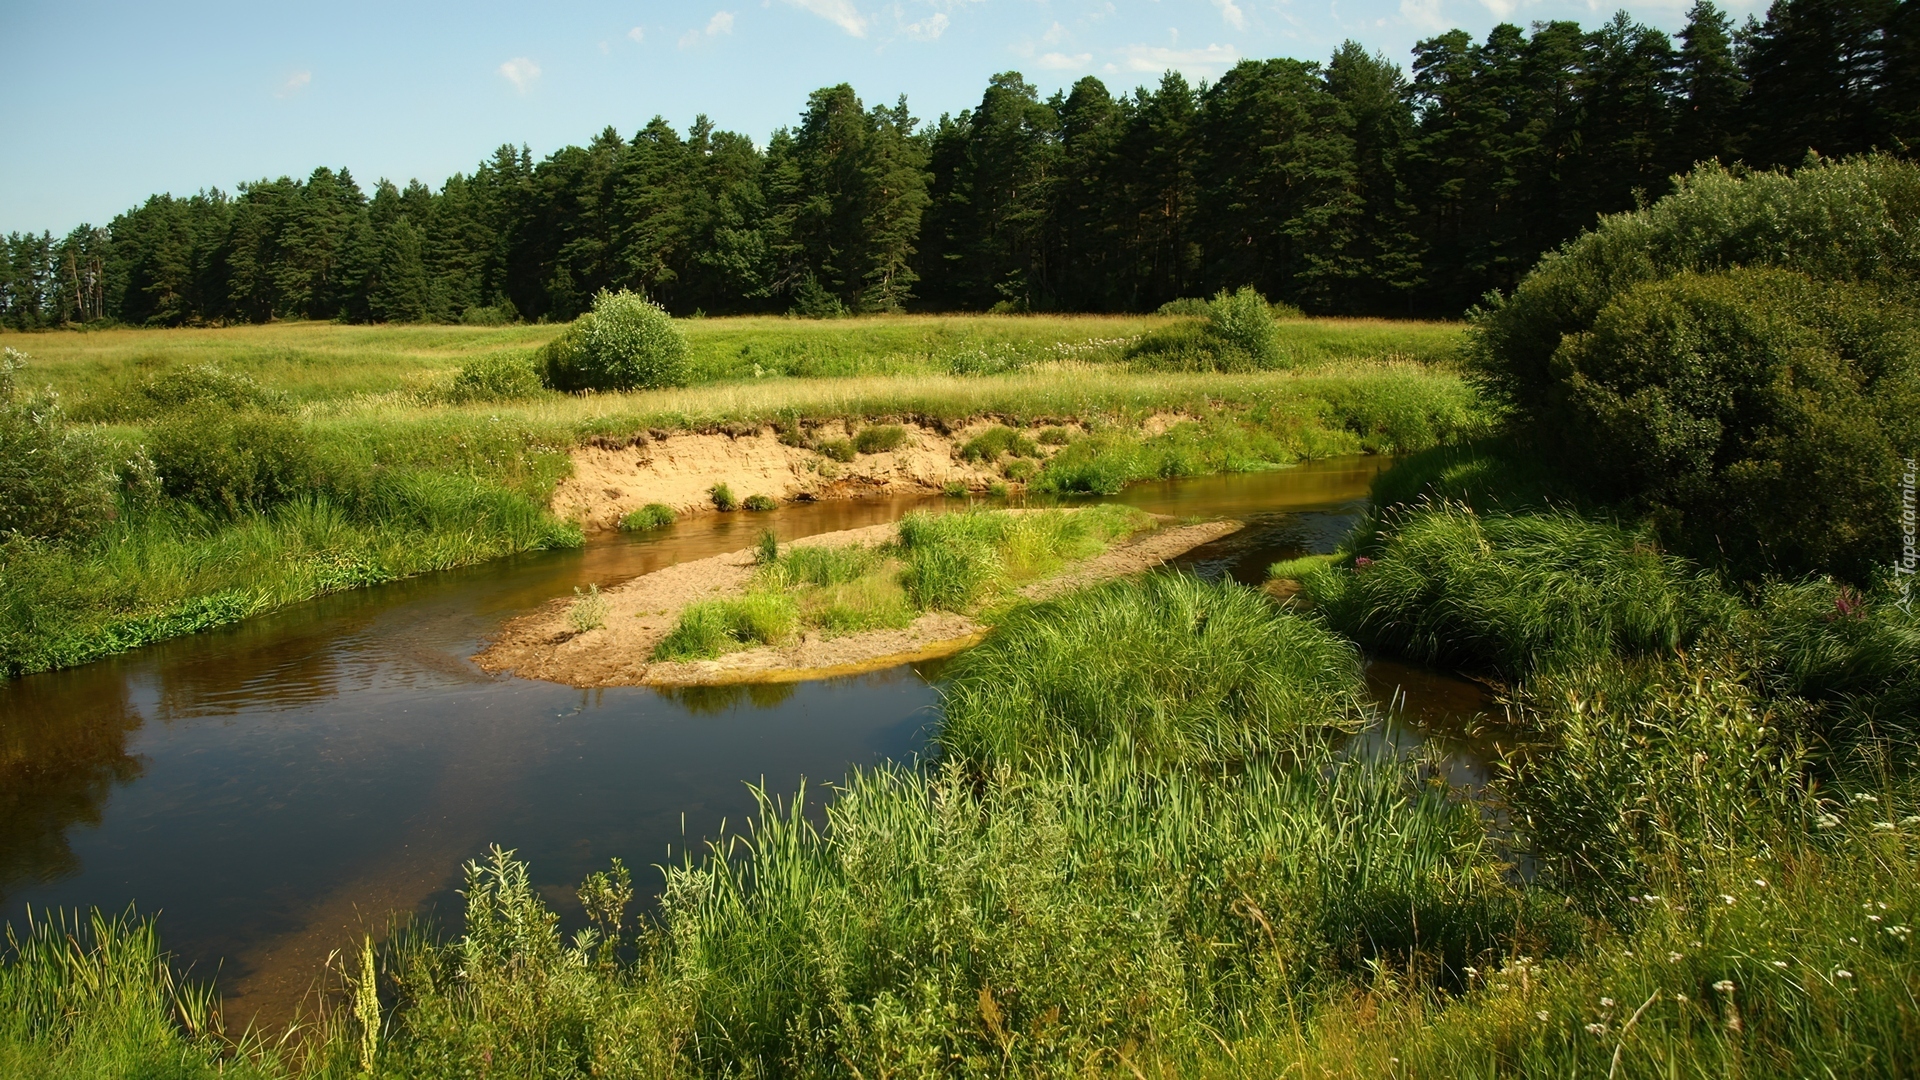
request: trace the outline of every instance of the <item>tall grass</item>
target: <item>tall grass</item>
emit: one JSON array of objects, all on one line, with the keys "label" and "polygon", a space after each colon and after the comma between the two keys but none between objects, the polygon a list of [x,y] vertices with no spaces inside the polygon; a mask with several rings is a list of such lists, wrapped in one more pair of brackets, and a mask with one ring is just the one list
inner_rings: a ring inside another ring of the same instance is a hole
[{"label": "tall grass", "polygon": [[1737,604],[1684,561],[1660,553],[1647,533],[1564,513],[1483,515],[1453,503],[1427,503],[1399,513],[1373,555],[1308,571],[1301,580],[1305,591],[1331,625],[1366,645],[1421,660],[1522,677],[1539,670],[1618,657],[1669,654],[1714,629],[1731,630]]},{"label": "tall grass", "polygon": [[943,754],[987,769],[999,762],[1025,768],[1100,750],[1147,763],[1232,763],[1265,754],[1325,728],[1349,728],[1363,719],[1359,657],[1352,645],[1306,619],[1283,612],[1258,592],[1232,583],[1206,584],[1186,574],[1155,574],[1140,582],[1116,582],[1017,612],[950,668],[937,742]]}]

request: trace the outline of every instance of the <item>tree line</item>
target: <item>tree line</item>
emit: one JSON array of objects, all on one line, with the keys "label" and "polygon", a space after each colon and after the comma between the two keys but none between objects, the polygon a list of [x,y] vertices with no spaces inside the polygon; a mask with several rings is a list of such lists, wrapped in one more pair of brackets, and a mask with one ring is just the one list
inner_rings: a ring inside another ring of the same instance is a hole
[{"label": "tree line", "polygon": [[1216,82],[1193,85],[1177,73],[1117,97],[1092,76],[1044,99],[1017,71],[992,77],[977,107],[923,125],[900,101],[868,108],[846,84],[811,93],[796,126],[775,131],[765,146],[699,118],[684,133],[657,117],[629,139],[612,129],[539,160],[510,145],[439,187],[379,181],[370,196],[344,168],[178,197],[158,194],[101,227],[7,236],[0,274],[0,322],[20,329],[103,320],[164,326],[302,318],[362,321],[573,319],[603,287],[641,290],[675,312],[791,311],[808,315],[894,310],[1149,310],[1169,300],[1247,284],[1313,312],[1454,315],[1492,289],[1509,290],[1541,254],[1610,214],[1659,198],[1696,161],[1762,169],[1875,149],[1907,154],[1920,138],[1920,0],[1780,0],[1739,28],[1709,0],[1698,0],[1677,39],[1620,15],[1590,31],[1570,21],[1497,26],[1480,42],[1459,29],[1418,43],[1410,71],[1349,41],[1324,64],[1286,59],[1241,62]]}]

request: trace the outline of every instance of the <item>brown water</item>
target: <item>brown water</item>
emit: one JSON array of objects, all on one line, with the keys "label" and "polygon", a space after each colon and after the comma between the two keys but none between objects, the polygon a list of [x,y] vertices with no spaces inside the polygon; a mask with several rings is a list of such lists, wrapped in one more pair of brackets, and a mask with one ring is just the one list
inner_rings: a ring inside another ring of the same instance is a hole
[{"label": "brown water", "polygon": [[[767,514],[700,517],[652,534],[598,537],[581,550],[529,555],[315,601],[224,630],[166,643],[84,667],[0,684],[0,920],[19,921],[29,908],[90,906],[158,913],[167,945],[204,975],[218,969],[231,1018],[284,1016],[317,975],[328,953],[398,912],[456,913],[459,865],[495,842],[519,850],[549,901],[570,913],[573,883],[618,855],[650,885],[657,865],[753,809],[748,780],[788,792],[804,777],[830,782],[854,764],[910,757],[923,746],[936,698],[925,668],[903,667],[860,677],[779,687],[723,688],[669,694],[639,687],[587,691],[482,673],[467,660],[503,620],[589,582],[608,586],[670,564],[750,546],[763,527],[789,538],[886,522],[939,499],[889,498],[789,506]],[[1348,531],[1380,459],[1354,458],[1271,472],[1136,486],[1114,500],[1173,516],[1238,517],[1250,528],[1180,560],[1197,572],[1258,582],[1273,559],[1329,549]],[[1402,685],[1456,720],[1482,706],[1470,684],[1373,667],[1383,701]],[[1460,737],[1448,742],[1464,783],[1476,780],[1484,749]],[[1392,727],[1377,735],[1389,749],[1416,738]]]}]

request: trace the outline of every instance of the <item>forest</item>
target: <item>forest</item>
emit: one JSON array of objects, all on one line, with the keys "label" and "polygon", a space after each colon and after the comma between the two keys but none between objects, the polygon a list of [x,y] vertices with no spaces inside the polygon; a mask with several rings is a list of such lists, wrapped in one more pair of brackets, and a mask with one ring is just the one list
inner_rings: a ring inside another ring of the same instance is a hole
[{"label": "forest", "polygon": [[923,123],[900,101],[868,107],[847,84],[815,90],[795,123],[761,143],[698,118],[683,132],[658,116],[628,139],[613,128],[540,159],[510,144],[438,187],[378,181],[370,195],[345,167],[149,199],[100,227],[7,236],[0,266],[0,324],[25,330],[66,324],[213,325],[292,319],[492,323],[572,320],[602,288],[641,291],[677,315],[761,312],[814,316],[880,311],[1150,311],[1169,301],[1246,285],[1315,314],[1456,315],[1492,290],[1509,291],[1540,256],[1608,215],[1652,203],[1697,161],[1760,170],[1872,150],[1906,155],[1920,132],[1920,5],[1894,0],[1782,0],[1741,26],[1707,0],[1699,0],[1675,39],[1620,14],[1593,30],[1565,21],[1496,26],[1482,42],[1457,29],[1418,43],[1409,70],[1350,41],[1325,62],[1244,60],[1216,82],[1195,84],[1171,71],[1155,86],[1118,94],[1092,76],[1046,98],[1017,71],[993,76],[975,108]]}]

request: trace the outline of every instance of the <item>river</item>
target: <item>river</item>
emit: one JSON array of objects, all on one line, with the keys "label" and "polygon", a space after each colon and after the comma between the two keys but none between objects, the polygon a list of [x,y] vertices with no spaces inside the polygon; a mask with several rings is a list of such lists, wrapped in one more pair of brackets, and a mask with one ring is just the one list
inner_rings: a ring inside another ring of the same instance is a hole
[{"label": "river", "polygon": [[[854,765],[914,756],[936,717],[935,668],[924,664],[823,682],[665,692],[645,688],[581,689],[481,673],[468,659],[506,619],[592,582],[607,587],[667,565],[750,546],[764,527],[786,539],[892,521],[914,507],[950,505],[948,500],[906,497],[798,504],[759,514],[704,515],[649,534],[594,536],[582,550],[526,555],[309,602],[244,623],[84,666],[0,685],[0,917],[18,925],[30,909],[94,907],[159,915],[164,942],[200,978],[217,974],[230,1021],[284,1019],[312,985],[328,954],[398,914],[457,917],[459,866],[494,842],[518,850],[548,901],[571,917],[573,884],[617,855],[649,889],[659,878],[652,869],[751,811],[750,781],[787,793],[805,776],[816,788]],[[1361,456],[1267,472],[1137,485],[1111,500],[1178,517],[1237,517],[1250,527],[1179,560],[1196,572],[1257,583],[1274,559],[1330,549],[1349,531],[1381,459]],[[1403,690],[1421,724],[1369,733],[1383,747],[1453,737],[1485,703],[1471,683],[1379,662],[1369,672],[1383,701]],[[1450,740],[1447,767],[1467,786],[1483,780],[1483,748]]]}]

